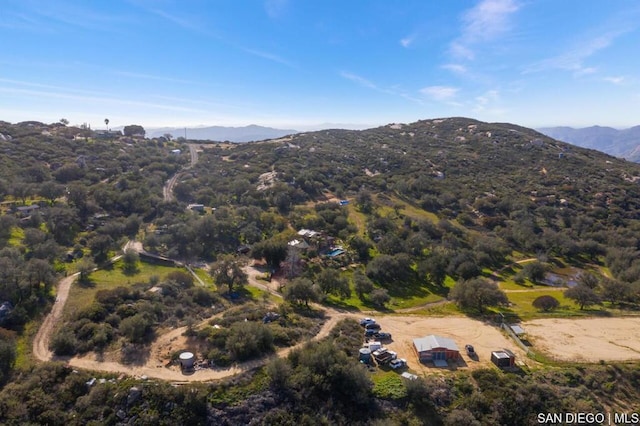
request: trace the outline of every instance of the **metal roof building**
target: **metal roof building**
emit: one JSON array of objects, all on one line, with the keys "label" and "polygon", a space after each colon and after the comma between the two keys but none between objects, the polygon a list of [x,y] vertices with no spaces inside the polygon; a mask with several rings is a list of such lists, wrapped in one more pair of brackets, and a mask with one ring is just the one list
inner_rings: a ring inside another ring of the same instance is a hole
[{"label": "metal roof building", "polygon": [[429,335],[422,338],[417,338],[413,340],[415,350],[420,362],[427,362],[431,361],[437,366],[447,366],[447,360],[457,360],[459,357],[459,349],[454,341],[451,339],[435,335]]}]

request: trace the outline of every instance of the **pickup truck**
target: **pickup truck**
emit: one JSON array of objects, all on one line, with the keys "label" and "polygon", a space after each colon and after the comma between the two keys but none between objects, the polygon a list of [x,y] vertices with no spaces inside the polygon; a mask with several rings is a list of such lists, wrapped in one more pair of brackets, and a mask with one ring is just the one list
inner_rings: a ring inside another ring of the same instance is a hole
[{"label": "pickup truck", "polygon": [[390,351],[386,348],[381,348],[381,349],[374,351],[372,354],[374,358],[379,365],[385,365],[397,358],[397,353],[393,351]]}]

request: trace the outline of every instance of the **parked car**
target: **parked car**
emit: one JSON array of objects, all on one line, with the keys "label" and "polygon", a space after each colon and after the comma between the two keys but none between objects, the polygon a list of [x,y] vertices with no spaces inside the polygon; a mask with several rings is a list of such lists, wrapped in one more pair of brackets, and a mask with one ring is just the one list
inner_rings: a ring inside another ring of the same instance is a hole
[{"label": "parked car", "polygon": [[406,359],[401,359],[394,359],[389,362],[389,366],[393,369],[398,369],[406,367],[407,363]]},{"label": "parked car", "polygon": [[366,329],[365,328],[364,333],[365,338],[372,337],[374,337],[377,333],[378,335],[379,330],[373,329]]},{"label": "parked car", "polygon": [[469,344],[468,344],[464,346],[468,356],[473,357],[477,354],[476,353],[475,350],[473,346]]},{"label": "parked car", "polygon": [[360,324],[361,326],[365,326],[369,324],[374,324],[376,323],[375,319],[371,318],[364,318],[360,320]]},{"label": "parked car", "polygon": [[375,323],[368,323],[370,324],[366,324],[365,327],[366,330],[374,330],[378,331],[382,328],[381,327],[379,324]]},{"label": "parked car", "polygon": [[383,332],[378,331],[373,334],[373,337],[379,340],[384,341],[388,341],[392,339],[392,337],[391,333]]}]

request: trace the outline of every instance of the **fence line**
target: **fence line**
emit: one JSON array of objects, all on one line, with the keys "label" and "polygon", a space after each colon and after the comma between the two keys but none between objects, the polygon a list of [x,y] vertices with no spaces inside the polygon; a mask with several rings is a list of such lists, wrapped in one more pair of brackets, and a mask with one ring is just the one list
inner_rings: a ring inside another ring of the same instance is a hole
[{"label": "fence line", "polygon": [[523,343],[520,339],[513,331],[510,327],[510,326],[502,322],[501,326],[518,345],[526,352],[528,356],[533,357],[535,357],[536,354],[528,346]]}]

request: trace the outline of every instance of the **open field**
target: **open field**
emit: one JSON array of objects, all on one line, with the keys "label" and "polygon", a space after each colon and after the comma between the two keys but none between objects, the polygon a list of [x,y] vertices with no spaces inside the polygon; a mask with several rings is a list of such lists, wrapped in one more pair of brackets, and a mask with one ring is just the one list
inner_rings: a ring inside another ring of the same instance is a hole
[{"label": "open field", "polygon": [[526,336],[533,345],[533,349],[558,360],[584,362],[640,360],[640,318],[634,317],[632,318],[600,318],[578,319],[543,319],[524,322],[523,326],[526,332]]},{"label": "open field", "polygon": [[[393,342],[386,344],[389,349],[398,352],[398,357],[407,359],[409,369],[419,374],[430,374],[446,370],[434,367],[430,364],[420,364],[413,349],[413,339],[427,335],[434,334],[453,339],[460,350],[462,359],[455,368],[468,368],[472,369],[489,367],[493,365],[490,360],[491,352],[498,349],[507,348],[516,354],[516,360],[530,364],[534,362],[526,357],[525,353],[496,326],[476,320],[461,316],[433,317],[428,318],[417,316],[384,316],[375,318],[382,327],[382,331],[392,333]],[[469,359],[463,347],[467,344],[472,344],[478,355],[478,360]]]},{"label": "open field", "polygon": [[71,318],[77,312],[90,306],[95,299],[96,293],[101,290],[111,290],[120,286],[130,286],[135,283],[148,283],[152,276],[157,276],[160,280],[169,273],[180,269],[172,267],[151,264],[144,262],[137,262],[138,269],[136,273],[131,275],[125,274],[122,270],[122,262],[116,262],[110,269],[99,270],[90,274],[90,283],[82,285],[77,283],[71,288],[69,300],[65,308],[65,318]]}]

